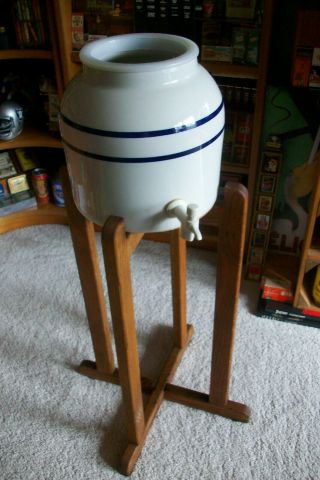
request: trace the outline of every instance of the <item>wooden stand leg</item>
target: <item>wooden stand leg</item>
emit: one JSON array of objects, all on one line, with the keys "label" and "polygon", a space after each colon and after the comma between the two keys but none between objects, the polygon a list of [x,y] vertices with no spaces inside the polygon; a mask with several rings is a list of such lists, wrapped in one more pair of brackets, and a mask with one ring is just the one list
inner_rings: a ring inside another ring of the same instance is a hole
[{"label": "wooden stand leg", "polygon": [[219,234],[216,289],[212,362],[210,392],[209,399],[214,405],[227,406],[232,365],[232,357],[236,325],[238,299],[240,290],[244,244],[245,238],[247,203],[247,194],[244,188],[235,189],[228,183],[224,189],[225,201],[225,209],[224,214],[228,221],[222,223]]},{"label": "wooden stand leg", "polygon": [[[64,194],[72,238],[86,310],[96,360],[96,364],[93,362],[84,362],[84,373],[90,376],[93,376],[106,374],[108,379],[112,381],[110,377],[114,372],[114,363],[109,326],[106,311],[101,276],[98,264],[94,226],[79,212],[73,201],[68,173],[66,167],[63,167],[60,172],[62,180]],[[81,372],[82,365],[78,368]]]},{"label": "wooden stand leg", "polygon": [[173,340],[176,347],[181,348],[186,345],[187,337],[186,308],[186,241],[181,238],[180,233],[178,229],[171,232],[170,243],[171,265],[172,291],[173,317]]},{"label": "wooden stand leg", "polygon": [[103,229],[102,242],[114,332],[119,368],[120,381],[127,418],[128,438],[128,445],[121,460],[120,471],[127,475],[131,473],[144,445],[148,433],[158,410],[164,398],[165,385],[171,381],[180,362],[185,349],[191,338],[193,331],[192,327],[186,325],[185,310],[185,279],[185,243],[178,238],[179,231],[172,235],[171,247],[172,287],[173,294],[178,296],[179,302],[173,303],[174,331],[174,345],[153,388],[146,387],[150,396],[144,410],[142,399],[142,384],[140,378],[140,371],[133,305],[130,266],[130,255],[141,238],[142,234],[126,234],[123,220],[116,217],[109,217]]},{"label": "wooden stand leg", "polygon": [[166,399],[221,415],[236,420],[245,422],[249,421],[250,411],[247,406],[228,399],[232,362],[232,358],[241,275],[245,235],[247,208],[247,191],[242,185],[229,183],[225,188],[223,219],[219,228],[216,296],[212,358],[212,364],[209,395],[199,392],[169,384],[166,387]]},{"label": "wooden stand leg", "polygon": [[140,441],[145,427],[139,361],[137,344],[132,293],[130,265],[130,261],[124,224],[122,218],[109,217],[104,226],[102,234],[102,242],[112,317],[119,369],[119,373],[128,425],[128,441],[137,445]]}]

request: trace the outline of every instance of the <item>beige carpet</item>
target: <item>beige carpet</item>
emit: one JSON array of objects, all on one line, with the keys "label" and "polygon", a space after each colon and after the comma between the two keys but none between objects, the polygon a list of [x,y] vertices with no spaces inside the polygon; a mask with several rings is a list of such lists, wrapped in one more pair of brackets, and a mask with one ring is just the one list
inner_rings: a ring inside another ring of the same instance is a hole
[{"label": "beige carpet", "polygon": [[[113,469],[126,442],[120,387],[87,379],[74,372],[74,367],[85,358],[94,359],[68,227],[59,226],[42,226],[19,230],[0,236],[1,302],[0,342],[1,348],[0,377],[0,478],[4,480],[95,480],[124,478]],[[257,295],[256,284],[243,282],[240,302],[231,393],[231,399],[248,404],[252,410],[251,423],[243,424],[167,402],[162,405],[131,479],[190,480],[194,479],[221,480],[320,480],[320,330],[256,317],[254,311]],[[169,346],[169,327],[171,320],[169,254],[167,245],[143,242],[132,259],[137,325],[143,374],[152,374]],[[208,388],[215,279],[215,256],[211,253],[191,249],[188,253],[188,320],[195,328],[194,338],[176,374],[175,383],[206,392]]]}]

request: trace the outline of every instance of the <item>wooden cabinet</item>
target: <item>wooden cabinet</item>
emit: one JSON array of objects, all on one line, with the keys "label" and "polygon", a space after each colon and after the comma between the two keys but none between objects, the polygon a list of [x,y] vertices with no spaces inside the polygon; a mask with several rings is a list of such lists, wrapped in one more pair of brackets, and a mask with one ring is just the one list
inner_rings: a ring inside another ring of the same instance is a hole
[{"label": "wooden cabinet", "polygon": [[[0,0],[0,6],[5,24],[8,30],[9,40],[9,48],[0,50],[0,59],[2,72],[10,71],[14,65],[18,69],[21,64],[21,75],[23,75],[26,69],[33,69],[36,62],[42,62],[54,70],[58,94],[61,98],[63,91],[63,84],[60,66],[60,61],[57,46],[57,37],[52,15],[51,2],[46,2],[47,14],[49,22],[49,28],[50,46],[46,47],[18,48],[16,44],[13,20],[10,9],[13,3]],[[52,204],[32,210],[25,210],[5,216],[0,216],[0,234],[16,228],[38,224],[51,223],[67,223],[67,216],[64,208],[59,208]],[[55,137],[44,129],[31,125],[25,125],[21,134],[11,141],[0,140],[0,151],[4,151],[19,148],[41,148],[60,149],[61,151],[62,146],[59,138]]]},{"label": "wooden cabinet", "polygon": [[[218,83],[221,78],[247,79],[253,83],[256,91],[252,125],[250,152],[250,158],[246,165],[223,162],[222,167],[222,173],[233,174],[239,174],[243,179],[243,183],[247,186],[249,193],[249,203],[248,222],[251,216],[251,203],[253,199],[260,148],[260,140],[263,120],[269,48],[273,8],[273,0],[264,1],[263,16],[260,33],[260,48],[258,66],[223,62],[202,61],[203,66],[213,75]],[[58,40],[62,69],[64,87],[80,68],[78,57],[72,50],[71,27],[72,4],[71,0],[53,0],[53,6],[55,19],[59,32]],[[216,237],[216,228],[220,214],[219,202],[201,221],[204,240],[198,244],[203,248],[213,248]]]},{"label": "wooden cabinet", "polygon": [[[316,308],[312,296],[312,288],[314,280],[315,269],[320,263],[320,226],[319,222],[320,218],[320,169],[319,167],[311,200],[311,205],[309,213],[307,228],[304,241],[302,247],[296,285],[293,305],[296,307],[306,309],[317,309],[320,313],[320,308]],[[320,154],[318,154],[318,162],[320,166]]]}]

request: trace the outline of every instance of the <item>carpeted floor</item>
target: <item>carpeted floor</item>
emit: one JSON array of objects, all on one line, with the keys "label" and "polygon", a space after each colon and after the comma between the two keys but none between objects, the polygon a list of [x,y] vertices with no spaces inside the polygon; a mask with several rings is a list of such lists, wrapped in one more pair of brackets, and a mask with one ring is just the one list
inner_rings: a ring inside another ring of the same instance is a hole
[{"label": "carpeted floor", "polygon": [[[63,226],[40,226],[15,231],[0,236],[1,299],[0,426],[0,480],[96,480],[125,478],[114,470],[125,443],[125,432],[120,387],[88,379],[76,373],[73,368],[86,358],[93,359],[90,337],[68,228]],[[252,418],[247,425],[167,402],[162,405],[131,478],[147,480],[252,480],[320,480],[320,330],[259,318],[254,315],[257,292],[256,284],[243,282],[240,303],[235,347],[231,399],[245,403],[252,408]],[[169,251],[166,245],[143,242],[132,258],[137,327],[143,374],[152,375],[168,348],[171,313]],[[174,379],[176,384],[207,392],[208,387],[215,280],[215,255],[190,248],[188,255],[188,321],[195,326],[195,335]]]}]

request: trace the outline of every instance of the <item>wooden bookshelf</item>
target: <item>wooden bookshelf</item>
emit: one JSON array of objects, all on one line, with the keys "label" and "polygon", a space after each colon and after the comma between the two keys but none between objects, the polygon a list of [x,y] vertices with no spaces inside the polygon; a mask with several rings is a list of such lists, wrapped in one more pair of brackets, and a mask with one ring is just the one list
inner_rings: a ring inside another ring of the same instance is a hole
[{"label": "wooden bookshelf", "polygon": [[[63,91],[63,85],[58,48],[57,33],[55,26],[53,17],[52,2],[46,0],[46,10],[48,21],[51,47],[47,49],[41,48],[17,48],[12,44],[13,48],[5,50],[0,50],[0,60],[3,71],[10,71],[11,62],[14,62],[16,68],[19,66],[19,62],[23,60],[23,69],[28,68],[33,68],[34,62],[49,62],[53,65],[56,81],[58,94],[61,98]],[[8,215],[0,216],[0,233],[4,233],[17,228],[25,227],[34,225],[59,223],[65,225],[68,221],[65,208],[58,207],[52,204],[48,204],[34,209],[27,209]],[[18,148],[37,148],[62,149],[60,138],[45,130],[32,125],[25,125],[21,134],[12,140],[8,141],[0,140],[0,151],[11,150]],[[14,20],[10,15],[10,7],[5,0],[0,0],[0,6],[3,17],[2,21],[9,22]],[[10,24],[5,26],[10,29]]]}]

